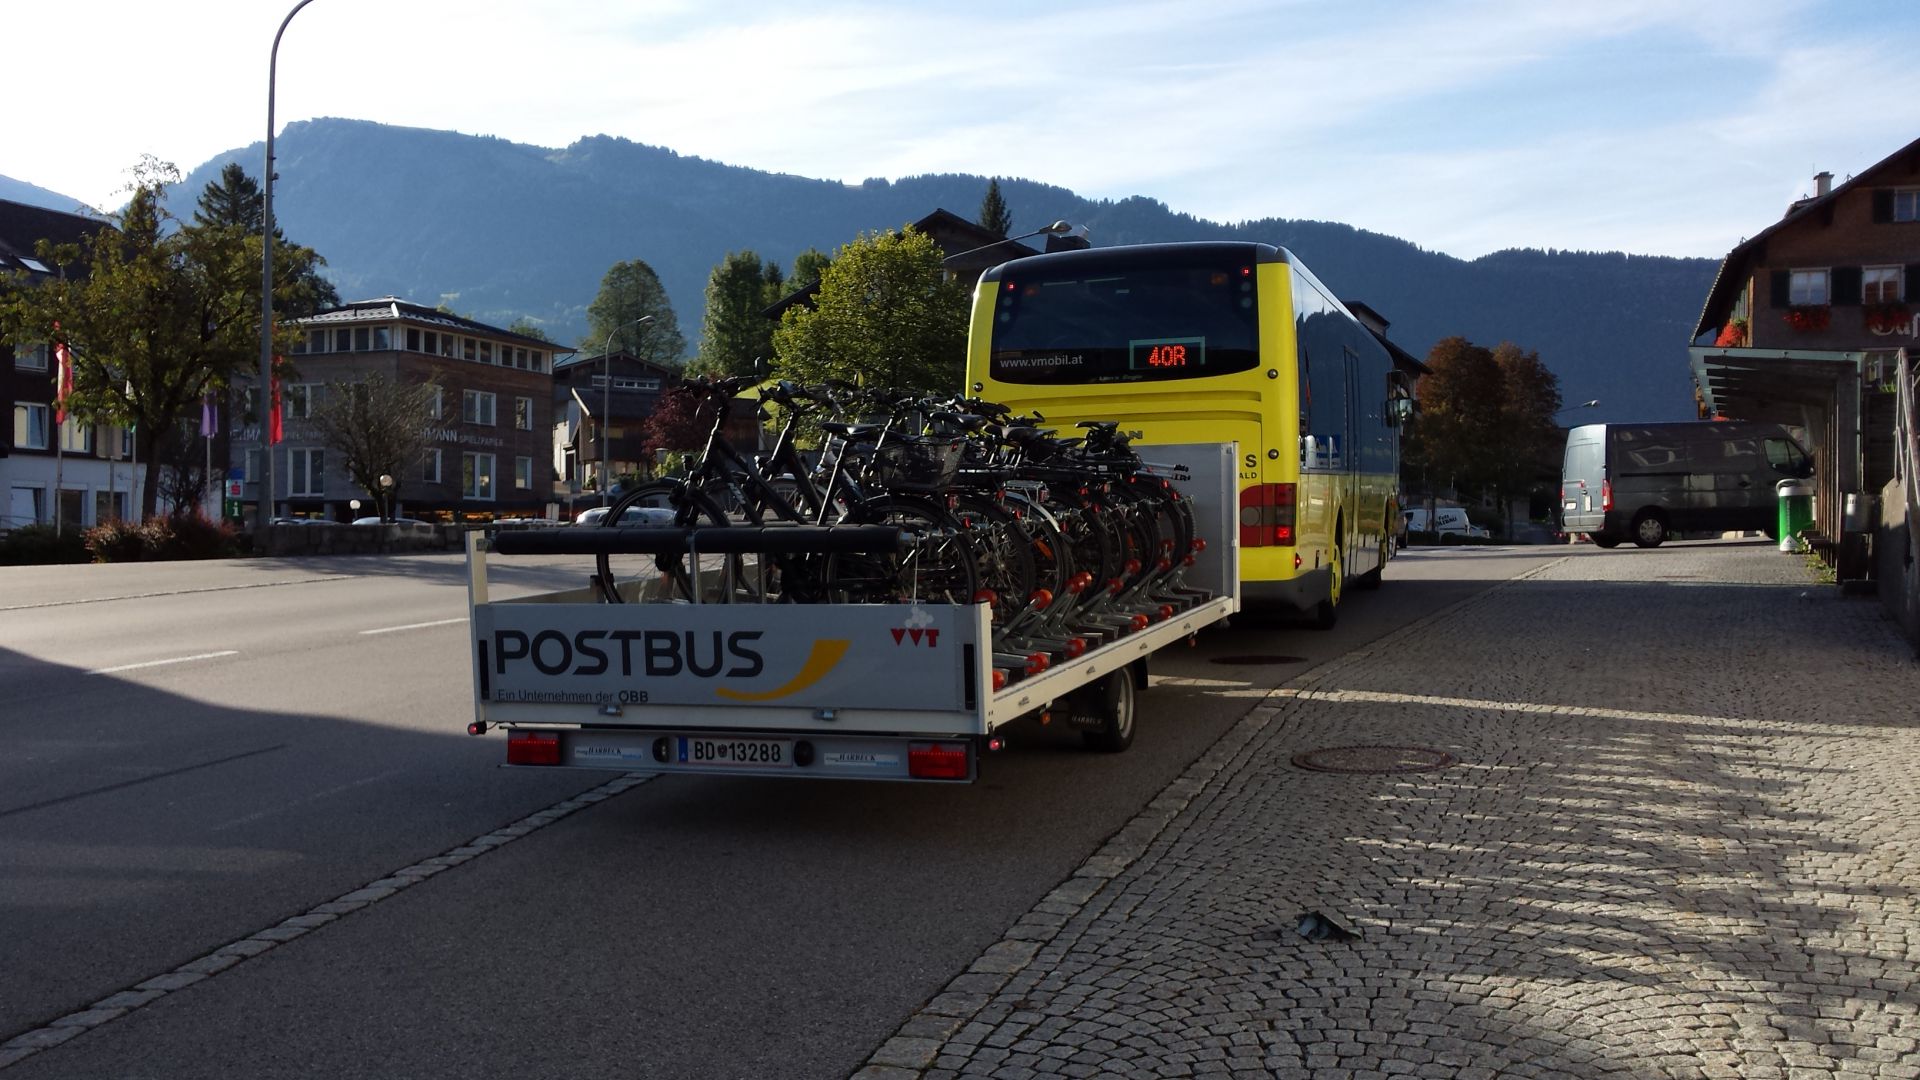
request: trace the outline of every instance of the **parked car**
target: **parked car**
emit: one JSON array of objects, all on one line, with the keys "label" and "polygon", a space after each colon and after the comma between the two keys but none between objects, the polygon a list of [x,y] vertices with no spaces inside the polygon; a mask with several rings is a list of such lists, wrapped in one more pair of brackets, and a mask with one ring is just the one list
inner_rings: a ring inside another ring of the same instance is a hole
[{"label": "parked car", "polygon": [[[632,506],[623,511],[618,523],[618,527],[670,526],[674,524],[675,513],[671,508]],[[575,520],[575,525],[594,526],[603,525],[610,507],[594,507],[580,513]]]},{"label": "parked car", "polygon": [[1431,523],[1428,518],[1428,512],[1424,507],[1403,511],[1404,532],[1435,533],[1442,543],[1457,542],[1463,539],[1490,539],[1490,534],[1487,529],[1470,521],[1464,508],[1441,506],[1434,509]]}]

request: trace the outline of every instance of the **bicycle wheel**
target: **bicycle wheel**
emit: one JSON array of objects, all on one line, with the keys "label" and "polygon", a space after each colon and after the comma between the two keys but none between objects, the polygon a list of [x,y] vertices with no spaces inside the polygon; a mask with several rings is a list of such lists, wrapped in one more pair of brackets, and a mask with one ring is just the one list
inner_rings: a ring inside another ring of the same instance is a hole
[{"label": "bicycle wheel", "polygon": [[[708,497],[675,480],[655,480],[631,490],[614,502],[603,522],[603,527],[629,528],[726,526],[730,520]],[[598,575],[595,582],[605,603],[627,602],[621,583],[643,598],[691,602],[697,600],[688,561],[681,555],[615,556],[603,553],[596,556]],[[742,578],[740,556],[727,558],[728,565],[713,567],[714,572],[724,574],[723,580]]]},{"label": "bicycle wheel", "polygon": [[834,553],[826,561],[825,590],[831,603],[889,603],[912,602],[971,604],[980,584],[973,547],[959,521],[935,503],[905,496],[881,496],[855,503],[843,520],[852,524],[889,524],[902,529],[911,536],[907,548],[903,552],[882,554]]},{"label": "bicycle wheel", "polygon": [[976,492],[958,493],[954,514],[958,518],[975,550],[981,587],[993,592],[994,622],[1002,623],[1026,605],[1035,587],[1035,568],[1031,537],[1016,516],[991,496]]}]

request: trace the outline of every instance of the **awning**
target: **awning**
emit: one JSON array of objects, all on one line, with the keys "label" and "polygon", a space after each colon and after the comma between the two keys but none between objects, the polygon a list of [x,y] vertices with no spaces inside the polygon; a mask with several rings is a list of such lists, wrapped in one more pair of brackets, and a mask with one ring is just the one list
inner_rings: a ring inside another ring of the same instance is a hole
[{"label": "awning", "polygon": [[1690,348],[1690,365],[1709,415],[1734,419],[1771,421],[1803,426],[1809,410],[1822,414],[1831,413],[1840,395],[1856,393],[1864,352],[1727,348],[1707,346]]}]

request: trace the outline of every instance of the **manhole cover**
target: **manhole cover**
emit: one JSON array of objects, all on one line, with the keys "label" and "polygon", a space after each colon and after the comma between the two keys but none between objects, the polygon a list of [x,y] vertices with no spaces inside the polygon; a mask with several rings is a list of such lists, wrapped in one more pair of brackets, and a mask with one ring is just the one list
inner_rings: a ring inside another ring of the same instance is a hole
[{"label": "manhole cover", "polygon": [[1254,666],[1291,664],[1304,662],[1304,658],[1294,656],[1278,655],[1250,654],[1242,655],[1226,656],[1211,658],[1211,663],[1230,666]]},{"label": "manhole cover", "polygon": [[1442,769],[1457,763],[1457,757],[1447,752],[1429,748],[1401,746],[1363,745],[1325,748],[1301,753],[1292,757],[1292,763],[1299,768],[1330,773],[1371,774],[1410,773]]}]

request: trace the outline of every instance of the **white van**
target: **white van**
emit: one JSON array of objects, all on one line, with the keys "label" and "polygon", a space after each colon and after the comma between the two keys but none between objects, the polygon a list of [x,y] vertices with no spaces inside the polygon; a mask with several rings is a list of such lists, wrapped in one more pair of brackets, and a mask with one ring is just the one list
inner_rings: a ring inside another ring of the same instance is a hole
[{"label": "white van", "polygon": [[1424,507],[1402,511],[1405,532],[1437,532],[1440,542],[1457,542],[1463,539],[1490,539],[1490,531],[1470,521],[1464,508],[1458,507],[1440,506],[1433,509],[1432,525],[1428,523],[1428,510]]}]

